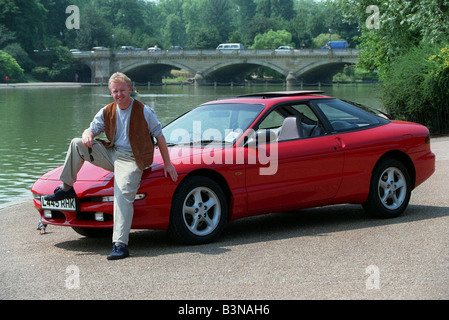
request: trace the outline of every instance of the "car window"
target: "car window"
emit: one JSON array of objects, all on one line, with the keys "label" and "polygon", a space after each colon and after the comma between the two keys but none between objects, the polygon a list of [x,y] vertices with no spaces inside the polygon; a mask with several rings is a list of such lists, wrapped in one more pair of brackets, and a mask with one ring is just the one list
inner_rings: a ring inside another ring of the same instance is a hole
[{"label": "car window", "polygon": [[305,117],[306,117],[311,121],[317,122],[318,120],[317,116],[315,114],[308,105],[304,104],[300,104],[298,105],[293,105],[292,107],[298,112]]},{"label": "car window", "polygon": [[340,100],[336,99],[329,99],[325,100],[316,100],[312,102],[319,108],[329,121],[330,124],[335,132],[342,132],[360,129],[367,128],[387,123],[388,121],[382,118],[372,114]]},{"label": "car window", "polygon": [[278,110],[274,110],[259,124],[258,128],[261,129],[271,129],[280,128],[282,125],[285,117],[280,114]]},{"label": "car window", "polygon": [[277,142],[315,137],[323,135],[326,133],[323,126],[314,112],[307,104],[303,103],[299,104],[283,105],[270,112],[262,121],[257,128],[257,134],[270,137],[270,142],[277,141]]}]

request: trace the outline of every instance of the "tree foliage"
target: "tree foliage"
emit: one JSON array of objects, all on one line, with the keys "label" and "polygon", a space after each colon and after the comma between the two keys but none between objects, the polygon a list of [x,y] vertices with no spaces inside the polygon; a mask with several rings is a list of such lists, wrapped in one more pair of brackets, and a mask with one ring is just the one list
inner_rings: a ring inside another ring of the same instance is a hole
[{"label": "tree foliage", "polygon": [[[0,49],[11,42],[11,36],[15,37],[15,41],[29,54],[36,50],[56,47],[60,45],[89,51],[93,46],[103,46],[116,49],[123,45],[130,45],[143,48],[156,45],[166,49],[176,45],[189,49],[214,48],[219,44],[238,38],[247,47],[253,45],[257,35],[273,31],[285,30],[293,36],[291,42],[298,48],[304,44],[308,47],[313,47],[312,39],[322,33],[328,33],[332,29],[353,44],[352,39],[357,32],[355,23],[342,22],[342,17],[335,13],[333,8],[324,3],[311,0],[161,0],[157,2],[142,0],[97,0],[93,1],[77,0],[0,0]],[[65,23],[68,15],[65,11],[68,5],[77,5],[80,11],[80,29],[67,29]]]},{"label": "tree foliage", "polygon": [[8,77],[10,82],[19,82],[24,80],[24,72],[15,59],[10,55],[4,51],[0,50],[0,82],[6,82],[6,77]]},{"label": "tree foliage", "polygon": [[250,48],[255,49],[275,49],[282,45],[287,45],[291,46],[295,44],[292,43],[292,37],[291,33],[285,30],[281,30],[275,31],[271,30],[266,33],[257,35],[254,41],[254,45]]},{"label": "tree foliage", "polygon": [[[347,19],[358,21],[360,34],[360,46],[359,65],[371,71],[378,70],[383,83],[382,98],[386,108],[398,118],[422,123],[428,126],[433,133],[449,132],[449,27],[449,0],[413,0],[407,1],[393,0],[389,1],[371,0],[336,0],[328,2]],[[369,20],[373,17],[370,9],[374,4],[379,11],[377,28],[373,28]]]}]

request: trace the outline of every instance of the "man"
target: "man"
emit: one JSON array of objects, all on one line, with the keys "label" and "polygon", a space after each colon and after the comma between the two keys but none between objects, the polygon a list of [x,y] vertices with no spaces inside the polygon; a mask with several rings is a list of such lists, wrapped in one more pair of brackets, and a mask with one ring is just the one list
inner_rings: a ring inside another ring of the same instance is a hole
[{"label": "man", "polygon": [[[102,108],[95,116],[88,129],[83,132],[82,137],[73,139],[69,148],[60,180],[64,183],[45,199],[55,201],[75,196],[73,185],[78,172],[81,168],[85,160],[95,165],[114,172],[114,213],[113,246],[111,254],[107,256],[108,261],[129,257],[128,243],[134,210],[133,203],[140,184],[142,174],[144,169],[152,164],[153,156],[153,136],[156,140],[164,163],[164,174],[176,182],[178,177],[176,170],[171,163],[165,138],[162,133],[162,128],[153,110],[130,96],[132,89],[132,84],[130,79],[122,73],[117,72],[111,76],[108,84],[111,95],[115,101]],[[94,140],[94,137],[104,132],[109,141]]]}]

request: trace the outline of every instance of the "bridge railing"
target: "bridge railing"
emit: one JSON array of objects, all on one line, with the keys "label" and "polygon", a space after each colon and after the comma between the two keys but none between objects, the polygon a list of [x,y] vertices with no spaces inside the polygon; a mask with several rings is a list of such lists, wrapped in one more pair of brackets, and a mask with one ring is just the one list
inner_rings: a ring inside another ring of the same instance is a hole
[{"label": "bridge railing", "polygon": [[187,50],[162,50],[158,51],[136,50],[108,50],[86,51],[80,51],[72,52],[72,56],[81,58],[94,57],[109,57],[113,55],[121,57],[131,57],[135,56],[150,57],[179,57],[184,56],[188,57],[197,56],[229,56],[233,55],[242,56],[277,56],[281,57],[296,56],[317,56],[336,55],[340,56],[353,55],[358,55],[359,49],[347,48],[345,49],[298,49],[287,51],[280,51],[268,49],[240,50],[219,50],[209,49]]}]

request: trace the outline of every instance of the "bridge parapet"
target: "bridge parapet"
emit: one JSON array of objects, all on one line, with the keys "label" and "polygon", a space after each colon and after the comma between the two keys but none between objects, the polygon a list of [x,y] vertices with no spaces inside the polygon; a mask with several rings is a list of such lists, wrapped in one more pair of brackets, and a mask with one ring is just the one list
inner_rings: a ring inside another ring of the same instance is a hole
[{"label": "bridge parapet", "polygon": [[258,66],[270,68],[284,75],[288,81],[292,81],[297,78],[316,69],[328,68],[326,79],[338,69],[342,69],[345,64],[355,64],[360,50],[349,48],[347,49],[300,49],[287,51],[267,50],[164,50],[157,51],[137,50],[110,50],[80,51],[72,53],[75,58],[90,68],[93,82],[106,82],[112,73],[118,71],[131,73],[134,79],[138,74],[140,70],[153,78],[145,80],[141,78],[139,82],[149,81],[154,82],[162,82],[162,75],[172,67],[186,70],[191,73],[198,84],[202,81],[218,79],[225,77],[231,78],[239,77],[244,72],[250,71]]},{"label": "bridge parapet", "polygon": [[154,57],[168,57],[172,56],[177,57],[186,57],[191,56],[195,57],[202,56],[220,56],[224,57],[235,56],[255,56],[259,57],[264,56],[276,57],[307,56],[327,56],[331,55],[340,56],[357,56],[359,52],[359,49],[348,48],[346,49],[297,49],[289,51],[277,52],[276,50],[266,49],[242,50],[207,50],[203,49],[193,50],[164,50],[152,52],[145,50],[115,50],[79,51],[73,52],[72,55],[76,58],[80,58],[109,57],[113,56],[121,58],[141,56]]}]

